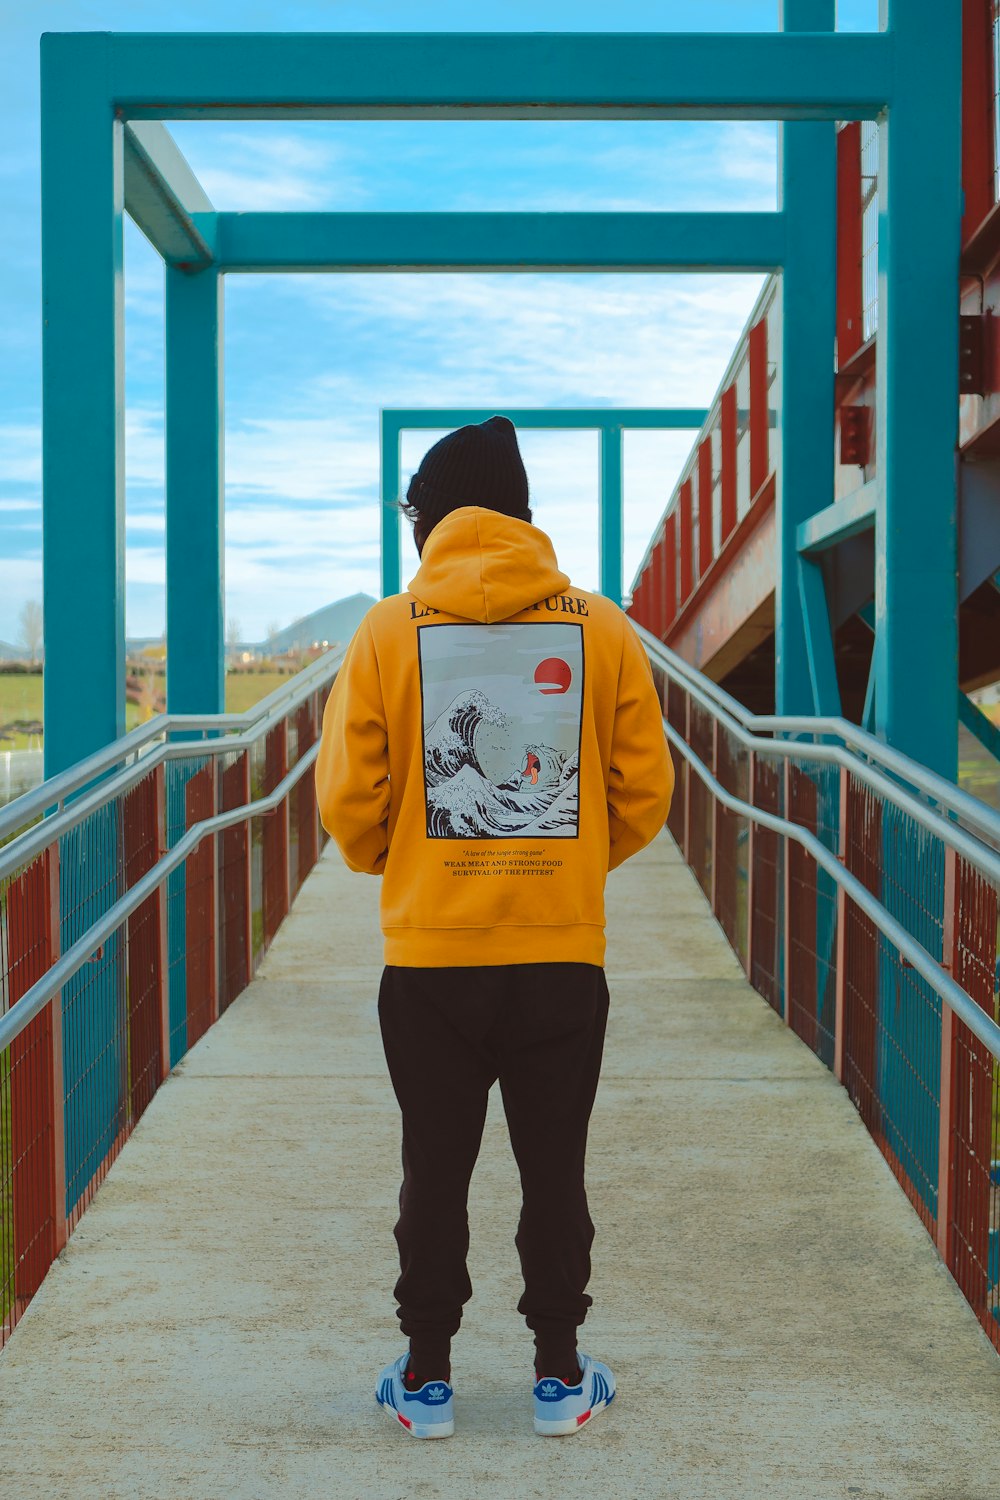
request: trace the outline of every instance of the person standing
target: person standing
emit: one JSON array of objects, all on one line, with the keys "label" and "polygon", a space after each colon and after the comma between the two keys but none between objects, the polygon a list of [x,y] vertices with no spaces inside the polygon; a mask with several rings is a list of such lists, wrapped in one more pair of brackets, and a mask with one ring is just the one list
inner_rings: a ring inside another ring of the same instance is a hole
[{"label": "person standing", "polygon": [[413,524],[420,565],[406,591],[375,603],[355,632],[326,704],[315,775],[320,817],[350,870],[382,876],[380,918],[385,950],[378,1006],[385,1057],[402,1117],[402,1183],[396,1227],[401,1273],[393,1291],[408,1350],[383,1370],[375,1392],[380,1406],[415,1437],[445,1437],[455,1430],[450,1346],[469,1298],[467,1194],[481,1142],[489,1091],[498,1080],[523,1191],[516,1241],[525,1283],[518,1309],[535,1337],[534,1427],[543,1436],[576,1433],[615,1398],[615,1380],[609,1366],[578,1350],[578,1328],[587,1315],[593,1229],[584,1182],[587,1131],[599,1077],[609,1001],[605,972],[605,877],[663,829],[675,780],[649,660],[625,613],[611,600],[571,585],[546,534],[532,522],[527,479],[512,423],[500,415],[451,432],[428,450],[410,484],[403,510]]}]

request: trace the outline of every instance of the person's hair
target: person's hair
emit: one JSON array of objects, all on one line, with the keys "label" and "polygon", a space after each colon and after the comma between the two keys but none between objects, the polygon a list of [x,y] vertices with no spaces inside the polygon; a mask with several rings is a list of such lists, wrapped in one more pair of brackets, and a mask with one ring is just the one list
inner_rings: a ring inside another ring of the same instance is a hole
[{"label": "person's hair", "polygon": [[[420,479],[418,473],[414,473],[410,481],[405,500],[396,501],[398,510],[412,522],[422,519],[430,529],[452,511],[470,502],[456,501],[445,498],[424,480]],[[523,511],[515,514],[513,518],[532,522],[532,511],[530,505],[526,505]],[[494,509],[501,514],[512,513],[499,507],[484,505],[488,509]]]}]

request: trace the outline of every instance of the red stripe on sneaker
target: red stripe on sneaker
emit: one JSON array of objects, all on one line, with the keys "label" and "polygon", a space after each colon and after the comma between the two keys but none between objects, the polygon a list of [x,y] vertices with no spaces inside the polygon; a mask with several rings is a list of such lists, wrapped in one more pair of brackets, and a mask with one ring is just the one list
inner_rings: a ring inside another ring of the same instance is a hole
[{"label": "red stripe on sneaker", "polygon": [[397,1417],[401,1424],[409,1430],[412,1426],[412,1422],[400,1413],[397,1410]]},{"label": "red stripe on sneaker", "polygon": [[576,1423],[578,1427],[584,1424],[592,1415],[592,1410],[589,1410],[576,1418]]}]

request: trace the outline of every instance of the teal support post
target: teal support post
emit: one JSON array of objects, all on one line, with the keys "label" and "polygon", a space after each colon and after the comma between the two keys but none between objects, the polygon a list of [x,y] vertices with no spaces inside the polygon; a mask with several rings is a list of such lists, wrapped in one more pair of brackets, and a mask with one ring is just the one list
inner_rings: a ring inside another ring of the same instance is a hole
[{"label": "teal support post", "polygon": [[[109,40],[105,35],[41,37],[42,152],[44,668],[44,775],[49,778],[125,733],[124,392],[122,271],[124,174],[122,129],[105,96]],[[68,981],[62,992],[63,1114],[66,1195],[63,1212],[70,1215],[114,1141],[126,1114],[127,1068],[120,1025],[125,987],[124,944],[119,930],[96,958]],[[85,819],[60,839],[60,868],[72,876],[59,882],[59,939],[62,952],[115,903],[121,888],[119,807],[113,802]]]},{"label": "teal support post", "polygon": [[619,426],[603,426],[600,430],[600,484],[599,507],[600,567],[600,592],[621,607],[623,592],[623,429]]},{"label": "teal support post", "polygon": [[820,564],[803,556],[798,562],[798,602],[804,624],[807,661],[812,697],[818,714],[839,717],[841,713],[841,703],[824,578]]},{"label": "teal support post", "polygon": [[876,381],[877,468],[881,482],[877,516],[875,732],[895,747],[951,780],[957,776],[958,610],[957,571],[958,287],[961,234],[961,6],[942,6],[938,0],[882,0],[882,20],[890,25],[897,63],[895,97],[879,131],[878,355]]},{"label": "teal support post", "polygon": [[[806,613],[803,604],[823,585],[822,576],[809,574],[800,588],[799,525],[832,503],[834,496],[834,365],[836,314],[836,143],[834,123],[826,121],[796,121],[780,126],[779,193],[787,231],[786,256],[782,274],[780,425],[781,440],[776,505],[775,658],[775,703],[778,714],[839,713],[835,676],[827,669],[832,657],[827,611],[817,607]],[[834,31],[835,0],[782,0],[780,27],[787,32]],[[826,640],[813,641],[809,634],[814,627],[826,632]]]},{"label": "teal support post", "polygon": [[[708,411],[700,408],[507,408],[502,412],[520,430],[597,430],[599,434],[601,591],[620,605],[623,591],[623,480],[622,447],[624,430],[699,430],[707,420]],[[450,430],[466,424],[483,422],[496,413],[489,408],[391,408],[380,411],[380,451],[381,575],[383,596],[401,591],[399,512],[392,505],[400,491],[400,435],[403,430]]]},{"label": "teal support post", "polygon": [[167,710],[173,712],[216,714],[225,710],[223,409],[222,344],[223,278],[214,266],[191,274],[167,265],[166,275],[166,578]]},{"label": "teal support post", "polygon": [[105,35],[45,35],[41,39],[43,376],[44,775],[47,779],[119,737],[125,730],[124,403],[122,268],[123,163],[122,130],[104,94],[109,40]]},{"label": "teal support post", "polygon": [[958,717],[960,722],[975,738],[984,749],[996,760],[1000,763],[1000,730],[982,710],[968,698],[964,692],[960,692],[958,700]]},{"label": "teal support post", "polygon": [[381,592],[383,598],[401,592],[401,557],[400,514],[395,503],[400,497],[400,423],[383,410],[380,414],[380,530],[381,552]]}]

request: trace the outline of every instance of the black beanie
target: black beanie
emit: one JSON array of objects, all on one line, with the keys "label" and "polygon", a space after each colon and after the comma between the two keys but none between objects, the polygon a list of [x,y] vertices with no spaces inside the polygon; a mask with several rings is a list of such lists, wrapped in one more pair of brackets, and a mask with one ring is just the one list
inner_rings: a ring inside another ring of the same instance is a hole
[{"label": "black beanie", "polygon": [[408,507],[437,521],[452,510],[464,506],[480,506],[522,519],[530,518],[528,507],[528,483],[513,424],[505,417],[496,415],[481,423],[464,426],[446,435],[429,449],[412,479],[407,494]]}]

